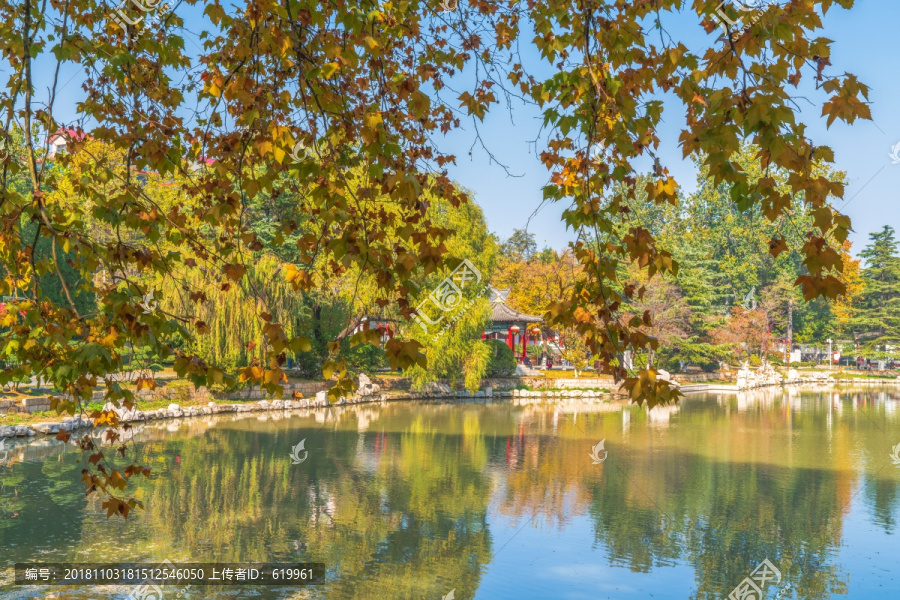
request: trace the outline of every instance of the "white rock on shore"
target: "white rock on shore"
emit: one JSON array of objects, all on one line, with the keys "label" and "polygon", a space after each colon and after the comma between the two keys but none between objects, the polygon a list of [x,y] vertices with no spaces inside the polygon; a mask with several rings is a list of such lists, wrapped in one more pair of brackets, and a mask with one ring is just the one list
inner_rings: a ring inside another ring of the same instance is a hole
[{"label": "white rock on shore", "polygon": [[[470,402],[472,398],[489,399],[493,397],[506,398],[535,398],[529,404],[540,401],[543,397],[580,397],[595,398],[605,394],[587,390],[566,390],[555,392],[540,390],[525,390],[495,391],[493,387],[487,387],[474,393],[464,390],[454,392],[447,384],[433,383],[426,386],[426,392],[388,395],[380,392],[380,386],[371,382],[367,376],[363,375],[359,378],[362,392],[339,400],[337,404],[355,404],[365,402],[384,402],[393,399],[412,399],[439,396],[456,398]],[[209,401],[206,406],[198,407],[193,406],[183,407],[176,403],[169,404],[167,408],[143,411],[133,408],[129,410],[123,406],[115,407],[111,402],[105,405],[104,410],[114,411],[122,421],[165,419],[233,412],[242,413],[253,411],[277,411],[301,408],[326,407],[330,405],[326,391],[319,391],[314,399],[296,398],[292,400],[273,399],[244,404],[219,404]],[[71,432],[81,428],[93,428],[93,421],[83,415],[64,418],[62,423],[38,423],[32,426],[0,426],[0,437],[19,437],[34,436],[38,433],[52,435],[62,431]]]}]

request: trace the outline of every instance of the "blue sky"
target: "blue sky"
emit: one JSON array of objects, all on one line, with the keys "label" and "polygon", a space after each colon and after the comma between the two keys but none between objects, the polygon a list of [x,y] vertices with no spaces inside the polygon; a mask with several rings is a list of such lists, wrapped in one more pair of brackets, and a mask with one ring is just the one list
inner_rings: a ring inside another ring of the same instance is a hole
[{"label": "blue sky", "polygon": [[[850,126],[837,121],[828,130],[821,114],[822,94],[814,92],[808,96],[810,103],[800,116],[815,144],[830,146],[835,152],[835,167],[846,172],[848,179],[844,212],[852,218],[854,229],[851,239],[856,254],[865,244],[869,233],[880,229],[886,224],[900,230],[900,212],[894,207],[900,198],[900,164],[893,165],[889,156],[892,147],[900,141],[900,80],[897,76],[897,27],[900,22],[900,2],[885,0],[859,0],[850,12],[834,5],[825,19],[822,36],[834,40],[831,73],[853,73],[869,86],[873,121],[858,121]],[[480,134],[495,157],[507,166],[511,176],[476,144],[469,155],[470,146],[476,141],[472,124],[464,122],[464,130],[447,139],[458,158],[457,165],[449,169],[452,177],[475,194],[476,200],[483,208],[490,228],[503,239],[515,228],[526,228],[535,235],[539,245],[562,249],[574,236],[560,219],[564,206],[560,204],[545,206],[535,215],[541,204],[541,189],[548,181],[548,172],[536,157],[533,142],[539,135],[541,120],[537,109],[515,104],[511,118],[508,109],[494,110],[479,127]],[[696,172],[689,160],[683,160],[677,142],[683,111],[676,102],[667,102],[662,132],[661,159],[688,193],[696,188]],[[685,15],[666,22],[667,31],[694,50],[713,43],[717,34],[707,34],[696,21],[696,16]]]},{"label": "blue sky", "polygon": [[[808,125],[808,134],[817,145],[829,145],[835,152],[836,167],[846,172],[849,180],[844,211],[852,217],[854,253],[858,253],[871,233],[886,224],[900,230],[900,213],[894,207],[900,187],[900,164],[893,165],[889,156],[892,146],[900,142],[900,79],[896,74],[896,28],[900,20],[900,3],[895,0],[856,0],[856,7],[847,12],[835,4],[825,19],[823,36],[834,40],[831,73],[852,72],[870,87],[870,100],[874,120],[847,125],[837,120],[828,130],[821,115],[822,93],[811,89],[800,119]],[[548,181],[548,171],[537,159],[534,142],[540,135],[541,115],[536,108],[514,103],[511,109],[501,103],[478,125],[479,141],[472,120],[462,119],[462,129],[439,141],[442,148],[457,155],[457,165],[449,165],[450,176],[473,193],[477,202],[483,207],[490,229],[504,239],[516,228],[526,228],[535,234],[538,245],[562,249],[575,237],[560,219],[564,204],[541,205],[541,189]],[[696,186],[696,173],[691,162],[683,160],[677,142],[684,111],[677,101],[667,101],[661,133],[660,159],[689,194]],[[698,53],[714,42],[719,33],[707,34],[698,23],[695,14],[670,15],[664,24],[670,35]],[[74,96],[80,96],[80,70],[68,66],[60,76],[64,86],[58,106],[61,119],[75,118]],[[203,5],[192,7],[179,6],[179,13],[196,28]],[[37,91],[47,88],[51,68],[36,76]],[[482,141],[498,162],[493,161],[481,145]],[[197,43],[186,41],[188,53],[193,45]]]}]

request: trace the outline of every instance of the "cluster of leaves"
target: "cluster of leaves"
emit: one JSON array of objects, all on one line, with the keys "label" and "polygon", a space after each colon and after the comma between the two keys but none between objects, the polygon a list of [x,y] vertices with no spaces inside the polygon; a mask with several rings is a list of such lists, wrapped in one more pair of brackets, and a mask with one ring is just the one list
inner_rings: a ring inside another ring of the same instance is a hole
[{"label": "cluster of leaves", "polygon": [[[837,275],[842,268],[839,245],[848,237],[850,220],[830,207],[828,197],[843,197],[843,184],[820,167],[833,161],[831,149],[815,145],[805,134],[805,127],[796,121],[788,89],[812,78],[828,95],[822,108],[829,121],[871,117],[864,101],[868,90],[851,75],[826,78],[830,41],[808,36],[821,24],[820,13],[832,9],[832,1],[772,5],[763,10],[751,32],[734,41],[718,42],[699,55],[671,38],[663,23],[667,14],[676,11],[683,3],[666,1],[650,3],[607,3],[572,6],[544,5],[530,13],[539,34],[537,45],[561,70],[552,79],[530,89],[556,133],[542,159],[553,172],[553,184],[544,189],[546,198],[571,201],[564,219],[582,235],[574,250],[585,271],[585,279],[574,287],[571,297],[551,306],[551,324],[575,324],[606,370],[626,376],[616,357],[626,348],[657,350],[658,341],[635,327],[647,318],[623,324],[618,320],[624,303],[644,295],[644,286],[616,285],[621,262],[636,262],[651,278],[659,273],[677,275],[678,265],[650,231],[637,224],[620,237],[615,230],[631,200],[641,190],[652,204],[678,204],[677,183],[654,153],[660,142],[657,132],[664,109],[657,92],[673,93],[685,106],[685,126],[679,138],[685,156],[696,156],[713,185],[727,185],[732,203],[742,210],[759,205],[767,219],[775,220],[799,199],[809,208],[814,220],[802,247],[807,272],[797,279],[807,300],[821,296],[836,297],[844,288]],[[625,382],[635,400],[656,403],[660,386],[650,372]],[[765,176],[759,177],[738,167],[734,159],[748,140],[758,149],[753,161]],[[643,182],[634,176],[634,161],[649,155],[655,162],[651,180]],[[711,33],[721,25],[701,2],[693,5]],[[776,256],[788,248],[782,237],[771,238],[770,249]],[[788,173],[784,187],[778,185],[771,173],[782,170]],[[595,147],[604,150],[599,159],[590,150]],[[648,23],[659,35],[646,35]]]}]

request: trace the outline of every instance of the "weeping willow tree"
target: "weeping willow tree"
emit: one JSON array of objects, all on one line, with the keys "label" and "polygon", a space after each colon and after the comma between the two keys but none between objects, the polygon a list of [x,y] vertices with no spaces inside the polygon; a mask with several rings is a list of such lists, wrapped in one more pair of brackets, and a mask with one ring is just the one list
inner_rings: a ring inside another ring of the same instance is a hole
[{"label": "weeping willow tree", "polygon": [[486,375],[491,360],[492,350],[486,341],[479,339],[490,319],[490,302],[483,297],[475,296],[465,301],[457,312],[449,316],[445,328],[437,328],[428,332],[414,327],[409,327],[404,331],[407,336],[420,342],[425,349],[428,359],[427,369],[417,365],[407,371],[414,388],[421,389],[428,383],[442,379],[446,379],[452,387],[457,388],[460,384],[468,390],[473,392],[479,388],[482,380]]},{"label": "weeping willow tree", "polygon": [[454,387],[462,386],[471,391],[477,390],[488,369],[492,353],[488,344],[480,338],[490,321],[491,306],[488,300],[488,284],[496,267],[499,250],[495,239],[489,232],[481,209],[474,201],[454,208],[448,201],[437,199],[429,206],[428,216],[437,224],[453,232],[445,242],[446,252],[457,258],[455,268],[435,271],[416,281],[419,285],[417,310],[419,317],[402,329],[405,337],[420,343],[427,358],[427,367],[415,366],[407,370],[414,387],[420,388],[430,382],[445,378]]},{"label": "weeping willow tree", "polygon": [[161,287],[162,310],[182,314],[192,314],[202,335],[196,336],[186,349],[208,362],[221,365],[232,371],[248,365],[261,364],[265,360],[266,326],[272,321],[282,323],[287,336],[294,337],[310,317],[308,304],[304,303],[302,295],[292,289],[283,276],[279,277],[283,264],[272,254],[264,254],[247,269],[246,276],[239,283],[226,288],[196,269],[186,270],[182,277],[166,278]]}]

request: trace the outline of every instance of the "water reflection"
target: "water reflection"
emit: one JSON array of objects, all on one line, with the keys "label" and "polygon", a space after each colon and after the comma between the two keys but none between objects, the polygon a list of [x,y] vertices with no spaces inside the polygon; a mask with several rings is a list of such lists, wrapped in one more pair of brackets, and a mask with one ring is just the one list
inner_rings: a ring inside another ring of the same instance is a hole
[{"label": "water reflection", "polygon": [[[140,484],[139,495],[147,507],[126,522],[106,519],[98,498],[82,496],[80,455],[52,441],[12,449],[0,472],[0,569],[23,561],[66,562],[121,561],[325,562],[330,582],[314,589],[193,588],[190,598],[440,598],[455,588],[455,598],[723,598],[765,558],[776,564],[798,598],[865,597],[892,587],[890,572],[900,558],[895,536],[900,509],[900,469],[891,464],[890,447],[900,442],[899,391],[873,388],[860,391],[761,390],[751,393],[694,396],[675,407],[646,410],[620,403],[587,403],[580,400],[478,404],[404,403],[331,408],[327,411],[217,416],[137,427],[139,460],[153,468],[153,478]],[[100,588],[42,589],[16,587],[0,581],[0,598],[40,597],[50,590],[65,598],[125,598],[129,589]],[[609,459],[595,466],[590,457],[591,447],[604,438]],[[308,459],[292,465],[290,449],[305,437]]]}]

